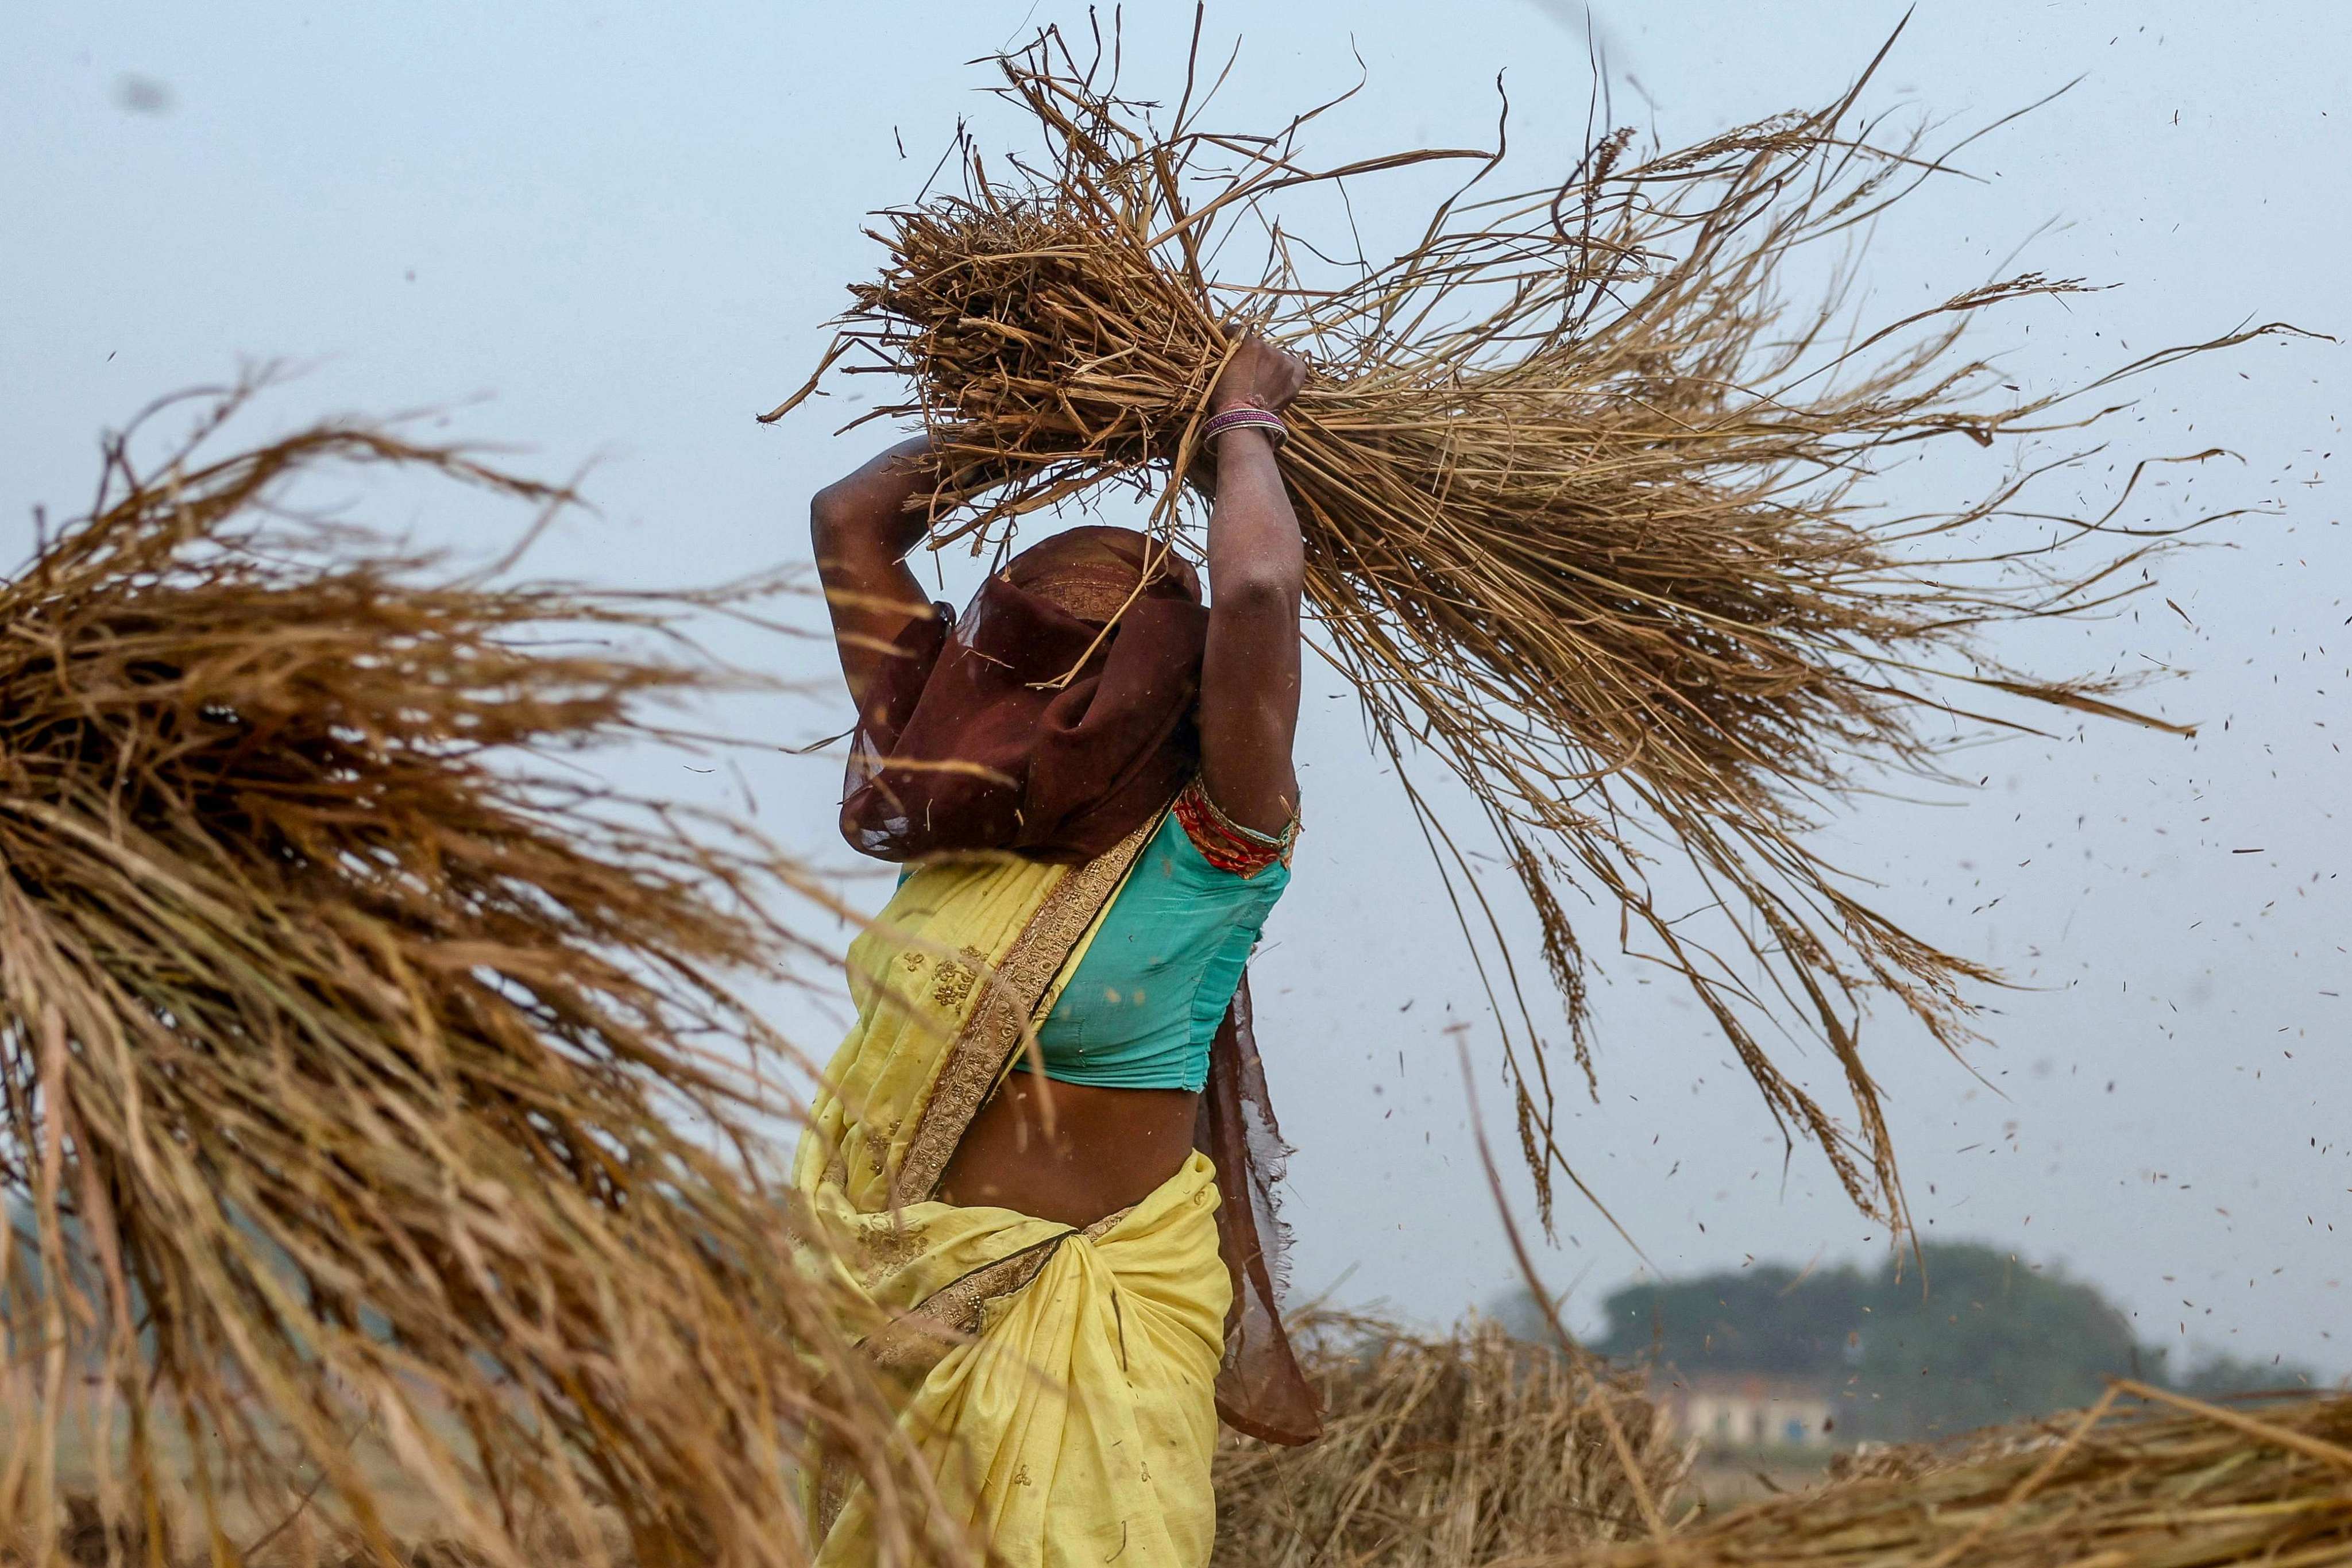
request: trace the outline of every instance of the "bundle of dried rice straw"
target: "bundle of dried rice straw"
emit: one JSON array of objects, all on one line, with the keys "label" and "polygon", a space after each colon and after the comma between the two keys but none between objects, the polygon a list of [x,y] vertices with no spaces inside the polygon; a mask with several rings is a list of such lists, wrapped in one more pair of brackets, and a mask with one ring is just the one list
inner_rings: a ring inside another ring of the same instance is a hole
[{"label": "bundle of dried rice straw", "polygon": [[2059,1564],[2113,1564],[2116,1568],[2212,1568],[2259,1563],[2282,1568],[2352,1562],[2352,1397],[2299,1397],[2216,1405],[2137,1383],[2123,1383],[2090,1410],[1982,1436],[1958,1452],[1905,1450],[1861,1458],[1846,1480],[1757,1503],[1661,1540],[1584,1555],[1540,1559],[1593,1568],[2053,1568]]},{"label": "bundle of dried rice straw", "polygon": [[[1866,1212],[1901,1221],[1896,1166],[1854,1027],[1874,994],[1895,998],[1949,1047],[1968,1038],[1966,983],[1990,976],[1878,915],[1803,840],[1827,802],[1882,767],[1935,772],[1925,717],[1947,730],[1988,691],[2117,718],[2111,679],[2046,680],[2005,668],[1978,641],[1991,626],[2092,612],[2130,591],[2165,530],[2117,526],[2130,485],[2098,516],[2073,517],[2035,500],[2064,457],[2012,474],[1988,496],[1937,510],[1867,510],[1865,483],[1881,461],[1936,437],[1990,445],[2080,426],[2109,412],[2070,403],[2118,380],[2276,327],[2151,355],[2063,396],[2004,400],[1998,374],[1958,350],[1962,326],[1984,309],[2078,287],[2032,274],[1994,282],[1869,332],[1843,325],[1838,288],[1813,309],[1785,308],[1786,283],[1828,245],[1847,242],[1939,167],[1911,141],[1875,146],[1851,116],[1863,84],[1822,111],[1779,116],[1680,151],[1636,158],[1627,131],[1599,139],[1568,177],[1511,197],[1456,192],[1394,260],[1340,265],[1275,218],[1272,197],[1443,159],[1475,161],[1476,186],[1500,165],[1502,150],[1408,152],[1311,171],[1297,148],[1310,112],[1270,137],[1204,130],[1196,74],[1162,129],[1149,106],[1122,98],[1100,38],[1088,66],[1053,31],[1000,64],[1003,97],[1033,119],[1042,147],[993,165],[962,142],[963,190],[881,215],[888,260],[856,300],[826,363],[906,376],[913,395],[867,416],[920,416],[944,458],[927,501],[935,543],[1002,544],[1024,516],[1117,479],[1161,488],[1153,516],[1184,549],[1197,544],[1200,404],[1244,321],[1312,362],[1281,462],[1304,526],[1317,644],[1353,684],[1400,774],[1426,755],[1453,772],[1486,813],[1541,922],[1544,955],[1587,1079],[1586,958],[1565,900],[1612,902],[1622,944],[1685,975],[1786,1129],[1817,1142]],[[1564,1172],[1543,1049],[1505,951],[1520,1132],[1548,1211],[1550,1171]],[[1832,1046],[1853,1108],[1847,1126],[1781,1071],[1761,1039],[1791,1027]],[[1468,924],[1501,935],[1455,835],[1412,795]],[[1264,268],[1235,276],[1217,260],[1252,224],[1265,237]],[[1715,931],[1682,922],[1702,906],[1720,911]]]},{"label": "bundle of dried rice straw", "polygon": [[1306,1447],[1283,1448],[1228,1434],[1215,1468],[1218,1505],[1216,1565],[1297,1568],[1342,1563],[1369,1568],[1447,1568],[1514,1557],[1559,1555],[1591,1543],[1629,1540],[1680,1511],[1675,1500],[1690,1457],[1632,1377],[1554,1348],[1514,1341],[1496,1323],[1473,1319],[1445,1337],[1425,1338],[1376,1320],[1321,1312],[1296,1324],[1306,1370],[1325,1402],[1326,1436]]},{"label": "bundle of dried rice straw", "polygon": [[679,603],[549,585],[500,586],[281,510],[304,476],[365,467],[436,475],[549,508],[564,494],[362,426],[327,425],[230,457],[198,449],[209,429],[147,468],[117,439],[96,504],[0,586],[0,1189],[11,1213],[0,1258],[9,1420],[0,1441],[0,1533],[39,1552],[57,1537],[60,1451],[95,1476],[102,1538],[149,1542],[141,1560],[234,1563],[298,1513],[392,1563],[377,1484],[389,1465],[479,1561],[521,1568],[524,1525],[596,1542],[614,1523],[636,1563],[788,1565],[809,1556],[791,1472],[813,1436],[840,1444],[901,1500],[899,1561],[927,1552],[924,1477],[899,1450],[845,1340],[859,1326],[819,1283],[794,1272],[791,1218],[733,1144],[782,1041],[729,988],[729,975],[774,969],[793,943],[760,904],[801,874],[764,845],[599,789],[571,757],[654,732],[645,708],[721,679],[683,645],[646,651]]}]

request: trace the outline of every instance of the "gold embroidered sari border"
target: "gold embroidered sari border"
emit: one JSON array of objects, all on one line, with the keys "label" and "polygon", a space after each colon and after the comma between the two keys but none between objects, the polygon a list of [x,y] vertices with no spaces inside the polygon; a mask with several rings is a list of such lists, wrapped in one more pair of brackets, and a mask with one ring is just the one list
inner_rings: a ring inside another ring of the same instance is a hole
[{"label": "gold embroidered sari border", "polygon": [[929,1370],[960,1338],[976,1331],[982,1309],[992,1299],[1015,1291],[1030,1284],[1070,1234],[1065,1232],[979,1267],[938,1289],[868,1339],[863,1349],[877,1370],[903,1374]]},{"label": "gold embroidered sari border", "polygon": [[1075,1238],[1097,1242],[1135,1210],[1129,1205],[1080,1229],[1066,1230],[972,1269],[928,1296],[865,1342],[863,1349],[878,1370],[901,1373],[929,1370],[961,1338],[978,1332],[984,1310],[992,1303],[1030,1286],[1063,1245]]}]

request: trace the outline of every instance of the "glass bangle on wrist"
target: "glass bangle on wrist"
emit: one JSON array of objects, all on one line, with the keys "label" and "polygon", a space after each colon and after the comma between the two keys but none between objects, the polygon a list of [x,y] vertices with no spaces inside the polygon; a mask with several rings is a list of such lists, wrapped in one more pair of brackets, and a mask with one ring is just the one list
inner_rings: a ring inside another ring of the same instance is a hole
[{"label": "glass bangle on wrist", "polygon": [[1230,429],[1253,428],[1264,431],[1277,447],[1286,439],[1286,426],[1277,416],[1267,410],[1242,403],[1209,417],[1202,429],[1202,444],[1207,446]]}]

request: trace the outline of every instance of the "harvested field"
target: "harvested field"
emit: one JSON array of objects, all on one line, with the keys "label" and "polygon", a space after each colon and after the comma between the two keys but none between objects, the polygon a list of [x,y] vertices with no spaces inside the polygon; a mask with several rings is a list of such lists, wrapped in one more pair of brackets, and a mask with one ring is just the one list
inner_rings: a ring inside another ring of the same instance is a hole
[{"label": "harvested field", "polygon": [[[1838,1456],[1824,1484],[1725,1511],[1701,1509],[1685,1482],[1690,1457],[1629,1380],[1595,1373],[1475,1321],[1447,1335],[1421,1338],[1370,1320],[1320,1318],[1304,1338],[1309,1373],[1332,1407],[1331,1436],[1305,1449],[1281,1449],[1231,1436],[1220,1458],[1218,1568],[2225,1568],[2258,1563],[2300,1568],[2352,1561],[2352,1396],[2288,1397],[2210,1404],[2125,1383],[2097,1406],[1947,1444]],[[257,1568],[359,1568],[351,1542],[304,1521],[247,1561]],[[409,1513],[399,1562],[414,1568],[468,1568],[483,1560],[447,1540],[422,1511]],[[59,1537],[67,1563],[97,1566],[109,1561],[95,1506],[69,1499]],[[555,1568],[596,1558],[554,1521],[520,1527],[533,1563]],[[617,1525],[595,1544],[618,1568],[635,1563]],[[1637,1461],[1629,1473],[1600,1413],[1608,1409]],[[28,1562],[20,1542],[0,1545],[0,1564]],[[1641,1498],[1645,1492],[1664,1530],[1653,1534]]]},{"label": "harvested field", "polygon": [[1294,1568],[1344,1563],[1373,1568],[1430,1568],[1545,1554],[1643,1535],[1648,1518],[1671,1518],[1689,1457],[1633,1380],[1545,1347],[1513,1340],[1494,1323],[1473,1319],[1444,1337],[1423,1338],[1371,1320],[1329,1316],[1303,1324],[1303,1361],[1328,1411],[1326,1436],[1304,1448],[1281,1448],[1229,1435],[1216,1469],[1220,1568]]},{"label": "harvested field", "polygon": [[1843,1458],[1829,1486],[1748,1506],[1660,1540],[1571,1559],[1582,1568],[2214,1568],[2257,1563],[2281,1567],[2352,1562],[2352,1398],[2341,1394],[2212,1404],[2126,1381],[2092,1408],[1933,1448],[1902,1448]]}]

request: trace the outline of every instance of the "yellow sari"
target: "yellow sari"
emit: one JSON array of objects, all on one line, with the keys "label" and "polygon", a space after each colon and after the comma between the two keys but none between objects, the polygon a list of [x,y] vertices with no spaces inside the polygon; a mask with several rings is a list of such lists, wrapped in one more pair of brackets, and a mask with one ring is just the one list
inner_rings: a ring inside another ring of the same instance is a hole
[{"label": "yellow sari", "polygon": [[[1021,1048],[1024,1024],[1044,1018],[1159,818],[1154,816],[1104,857],[1081,866],[1049,866],[1001,855],[941,860],[916,868],[848,955],[857,1019],[833,1062],[795,1161],[794,1186],[834,1238],[839,1267],[880,1310],[887,1324],[865,1341],[898,1403],[899,1426],[931,1463],[949,1508],[999,1563],[1196,1568],[1209,1561],[1214,1519],[1210,1471],[1217,1425],[1214,1394],[1234,1288],[1219,1251],[1215,1170],[1200,1152],[1144,1201],[1081,1230],[994,1207],[956,1207],[934,1194],[961,1135]],[[814,1479],[811,1502],[822,1568],[872,1562],[876,1529],[864,1485],[829,1469]]]}]

